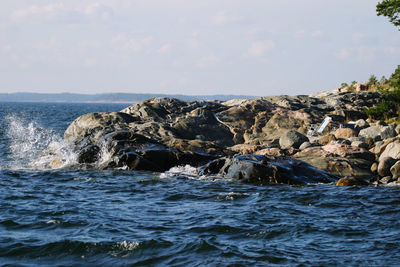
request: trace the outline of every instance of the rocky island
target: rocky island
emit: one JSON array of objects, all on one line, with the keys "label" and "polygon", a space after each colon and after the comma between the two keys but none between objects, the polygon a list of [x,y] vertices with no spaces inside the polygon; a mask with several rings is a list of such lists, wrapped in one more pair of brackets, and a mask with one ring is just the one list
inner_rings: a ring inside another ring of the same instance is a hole
[{"label": "rocky island", "polygon": [[[84,168],[143,170],[163,172],[175,166],[189,165],[197,168],[198,175],[215,176],[241,182],[263,185],[270,184],[289,184],[334,183],[338,185],[360,185],[398,183],[400,175],[400,127],[396,124],[368,118],[365,110],[378,106],[382,101],[388,100],[388,96],[379,92],[365,90],[359,85],[353,92],[339,90],[311,95],[259,97],[254,99],[222,101],[196,101],[188,102],[173,98],[152,98],[125,108],[119,112],[86,114],[78,118],[69,126],[64,135],[65,139],[72,143],[77,154],[77,160]],[[55,159],[51,164],[55,168],[62,159]],[[318,127],[328,118],[325,127]]]}]

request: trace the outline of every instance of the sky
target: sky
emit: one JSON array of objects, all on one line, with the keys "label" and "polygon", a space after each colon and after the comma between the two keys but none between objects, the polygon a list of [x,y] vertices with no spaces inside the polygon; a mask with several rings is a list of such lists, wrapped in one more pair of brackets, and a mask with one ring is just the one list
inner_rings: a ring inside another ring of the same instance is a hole
[{"label": "sky", "polygon": [[367,81],[370,75],[389,77],[400,62],[400,32],[384,17],[376,16],[376,0],[174,0],[70,0],[66,1],[46,0],[0,0],[0,93],[25,92],[50,93],[111,93],[116,92],[203,95],[209,94],[274,95],[286,94],[290,95],[307,94],[339,88],[342,82]]}]

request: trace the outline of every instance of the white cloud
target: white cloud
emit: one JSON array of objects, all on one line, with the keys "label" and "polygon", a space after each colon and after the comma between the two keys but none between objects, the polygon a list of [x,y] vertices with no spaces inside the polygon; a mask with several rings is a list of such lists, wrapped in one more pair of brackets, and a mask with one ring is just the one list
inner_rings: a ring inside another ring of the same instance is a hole
[{"label": "white cloud", "polygon": [[109,19],[113,14],[113,9],[110,7],[99,3],[95,3],[85,7],[83,11],[84,14],[90,17],[99,18],[105,20]]},{"label": "white cloud", "polygon": [[88,57],[90,58],[86,58],[84,61],[84,65],[87,67],[93,67],[97,65],[97,59],[93,57]]},{"label": "white cloud", "polygon": [[191,49],[196,49],[200,48],[202,44],[200,40],[198,38],[194,37],[192,38],[186,39],[185,42],[186,46]]},{"label": "white cloud", "polygon": [[274,41],[270,40],[262,40],[260,41],[256,41],[252,43],[247,51],[247,55],[255,57],[259,57],[264,56],[265,53],[275,48],[276,45]]},{"label": "white cloud", "polygon": [[171,46],[169,44],[165,44],[163,45],[156,51],[160,54],[166,54],[170,52],[171,50]]},{"label": "white cloud", "polygon": [[111,39],[111,43],[114,49],[114,50],[119,51],[125,53],[130,53],[134,52],[135,53],[140,52],[149,47],[153,40],[153,37],[136,38],[127,33],[121,33]]},{"label": "white cloud", "polygon": [[339,49],[341,50],[335,53],[335,57],[341,59],[346,59],[350,57],[351,53],[351,48],[341,48],[343,49]]},{"label": "white cloud", "polygon": [[211,54],[211,55],[204,56],[198,60],[198,67],[203,68],[207,68],[215,65],[219,63],[220,61],[220,59],[214,55]]},{"label": "white cloud", "polygon": [[33,19],[41,21],[63,20],[66,21],[71,20],[76,22],[77,21],[88,19],[97,19],[106,20],[112,17],[114,13],[112,7],[98,3],[92,3],[88,5],[84,6],[68,6],[58,2],[58,3],[43,5],[34,5],[24,8],[13,11],[10,16],[10,19],[15,22],[22,22],[26,20],[31,20]]},{"label": "white cloud", "polygon": [[306,31],[303,29],[299,29],[301,30],[297,30],[294,34],[294,37],[297,38],[303,38],[305,35]]},{"label": "white cloud", "polygon": [[400,48],[395,47],[391,46],[385,46],[381,47],[377,46],[355,46],[353,47],[349,47],[340,49],[335,55],[337,58],[342,59],[347,59],[354,58],[360,61],[366,62],[367,61],[371,61],[377,59],[381,55],[385,54],[389,56],[398,55],[396,56],[400,55]]},{"label": "white cloud", "polygon": [[52,4],[40,6],[34,5],[31,6],[26,8],[17,10],[13,12],[12,12],[10,17],[12,21],[21,21],[27,18],[32,17],[39,17],[43,19],[51,19],[55,17],[63,8],[64,10],[64,5],[61,3],[55,3],[57,4]]},{"label": "white cloud", "polygon": [[220,25],[218,26],[226,25],[232,23],[238,22],[243,20],[243,17],[241,16],[236,16],[232,14],[230,14],[226,11],[219,11],[212,19],[212,21],[214,25]]},{"label": "white cloud", "polygon": [[311,35],[313,37],[319,37],[323,35],[323,32],[320,30],[316,30],[312,32]]}]

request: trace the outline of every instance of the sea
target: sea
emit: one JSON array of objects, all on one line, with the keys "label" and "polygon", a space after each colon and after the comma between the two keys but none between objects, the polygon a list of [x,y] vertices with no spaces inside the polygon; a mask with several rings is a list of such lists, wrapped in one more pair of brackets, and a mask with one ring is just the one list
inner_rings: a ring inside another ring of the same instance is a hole
[{"label": "sea", "polygon": [[[194,167],[189,166],[178,166],[164,173],[140,171],[87,169],[78,165],[72,148],[63,138],[64,131],[73,120],[84,113],[119,111],[130,104],[46,103],[0,103],[0,266],[400,266],[400,187],[389,186],[338,187],[332,184],[320,184],[301,186],[276,185],[266,186],[256,186],[220,179],[196,176]],[[56,156],[65,159],[58,169],[49,169],[49,164]]]}]

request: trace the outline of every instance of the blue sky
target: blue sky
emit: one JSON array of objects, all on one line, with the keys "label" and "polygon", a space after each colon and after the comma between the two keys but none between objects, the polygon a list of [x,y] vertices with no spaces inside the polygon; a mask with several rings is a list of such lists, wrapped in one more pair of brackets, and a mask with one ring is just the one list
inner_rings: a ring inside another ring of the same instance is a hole
[{"label": "blue sky", "polygon": [[400,32],[383,17],[376,17],[375,7],[378,1],[364,0],[198,0],[116,0],[92,1],[80,0],[56,1],[45,0],[15,0],[2,2],[0,12],[0,92],[7,93],[22,91],[37,92],[58,92],[103,93],[113,92],[191,94],[245,94],[252,95],[305,94],[338,88],[342,82],[365,81],[372,74],[389,76],[400,63]]}]

